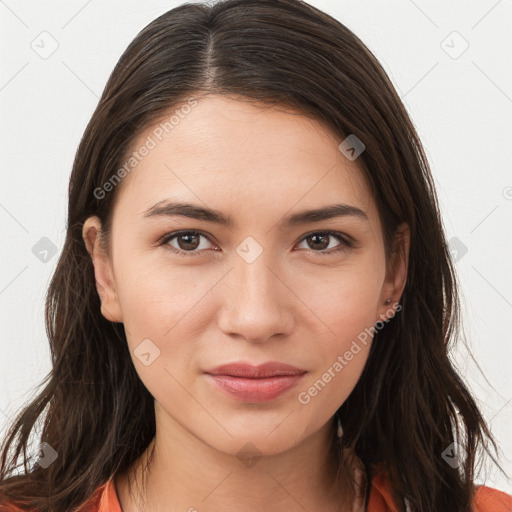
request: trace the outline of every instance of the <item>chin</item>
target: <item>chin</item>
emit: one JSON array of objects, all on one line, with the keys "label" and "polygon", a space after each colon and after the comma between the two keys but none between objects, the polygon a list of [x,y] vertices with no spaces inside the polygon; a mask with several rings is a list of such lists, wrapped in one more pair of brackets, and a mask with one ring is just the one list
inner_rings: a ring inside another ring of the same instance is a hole
[{"label": "chin", "polygon": [[268,435],[271,430],[266,430],[263,433],[260,429],[252,434],[246,430],[243,433],[237,434],[231,431],[234,437],[224,436],[223,442],[219,442],[219,438],[211,441],[208,444],[219,451],[238,458],[243,462],[246,459],[258,459],[271,456],[278,455],[291,449],[295,446],[293,441],[294,437],[291,433],[281,432],[279,435],[275,433]]}]

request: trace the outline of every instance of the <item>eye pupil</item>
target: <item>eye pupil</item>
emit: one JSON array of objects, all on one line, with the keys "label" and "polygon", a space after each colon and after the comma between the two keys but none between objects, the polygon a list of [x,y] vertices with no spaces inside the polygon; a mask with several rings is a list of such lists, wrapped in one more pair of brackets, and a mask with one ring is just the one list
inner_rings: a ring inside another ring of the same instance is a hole
[{"label": "eye pupil", "polygon": [[321,247],[320,248],[317,244],[315,247],[311,247],[313,248],[322,250],[328,247],[329,243],[328,244],[329,236],[331,235],[327,235],[315,234],[307,238],[312,239],[316,239],[318,242],[318,239],[324,239],[324,243],[321,243]]},{"label": "eye pupil", "polygon": [[[199,245],[199,235],[197,234],[183,234],[178,236],[178,245],[181,247],[179,248],[185,250],[188,249],[196,249]],[[197,244],[189,241],[185,241],[185,246],[180,242],[184,239],[189,239],[191,238],[196,239]]]}]

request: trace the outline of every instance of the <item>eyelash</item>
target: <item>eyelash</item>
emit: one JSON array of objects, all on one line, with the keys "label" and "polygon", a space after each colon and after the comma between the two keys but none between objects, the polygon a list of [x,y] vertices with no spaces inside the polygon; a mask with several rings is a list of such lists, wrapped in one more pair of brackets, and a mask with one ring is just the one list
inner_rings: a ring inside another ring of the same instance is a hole
[{"label": "eyelash", "polygon": [[[328,255],[345,251],[354,247],[354,244],[339,232],[331,231],[314,231],[305,235],[300,239],[299,243],[314,235],[327,236],[331,236],[341,242],[339,247],[329,251],[325,250],[319,251],[310,250],[310,252],[319,254],[320,255]],[[183,230],[180,231],[169,233],[165,235],[158,241],[157,245],[162,246],[166,244],[171,240],[181,235],[185,235],[189,234],[196,235],[200,235],[210,239],[206,234],[200,231],[190,230]],[[185,256],[195,256],[200,255],[202,251],[184,251],[168,245],[168,249],[177,254]]]}]

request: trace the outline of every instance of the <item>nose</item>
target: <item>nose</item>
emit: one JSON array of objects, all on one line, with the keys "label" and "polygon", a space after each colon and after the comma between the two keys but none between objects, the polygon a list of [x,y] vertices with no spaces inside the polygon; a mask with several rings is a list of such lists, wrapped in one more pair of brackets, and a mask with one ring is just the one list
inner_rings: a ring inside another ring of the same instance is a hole
[{"label": "nose", "polygon": [[260,343],[275,337],[288,335],[292,332],[294,324],[293,306],[299,300],[294,297],[286,278],[273,261],[267,258],[264,251],[256,260],[250,263],[239,257],[235,257],[234,267],[225,278],[222,289],[222,304],[219,316],[219,328],[228,335],[243,338],[254,343]]}]

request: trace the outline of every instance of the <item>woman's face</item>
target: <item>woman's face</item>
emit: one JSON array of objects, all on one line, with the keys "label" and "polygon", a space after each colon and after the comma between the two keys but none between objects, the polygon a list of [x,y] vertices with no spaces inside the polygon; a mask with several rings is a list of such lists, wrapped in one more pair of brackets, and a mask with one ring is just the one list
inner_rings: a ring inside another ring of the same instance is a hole
[{"label": "woman's face", "polygon": [[[387,275],[381,227],[376,207],[355,160],[350,162],[337,147],[341,141],[318,123],[300,115],[259,108],[224,96],[209,96],[180,111],[170,129],[169,117],[140,134],[132,148],[141,159],[124,179],[114,208],[110,259],[94,248],[95,272],[104,315],[111,321],[123,322],[137,374],[157,402],[158,419],[166,428],[184,430],[218,450],[235,455],[249,441],[263,454],[277,453],[293,447],[324,427],[355,386],[365,365],[371,344],[371,327],[393,312],[386,300],[398,301],[406,278],[404,265],[393,275]],[[207,374],[219,365],[242,363],[256,366],[271,361],[293,366],[304,372],[294,377],[287,376],[252,379]],[[305,212],[336,207],[336,215],[304,216]],[[84,227],[85,239],[91,226],[100,226],[96,218],[90,218]]]}]

